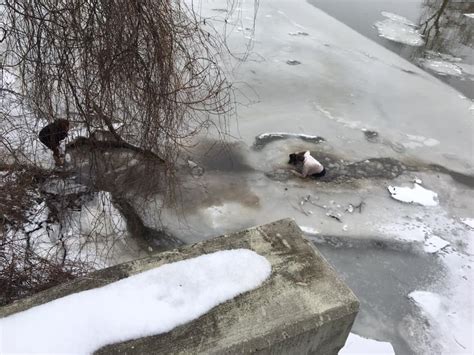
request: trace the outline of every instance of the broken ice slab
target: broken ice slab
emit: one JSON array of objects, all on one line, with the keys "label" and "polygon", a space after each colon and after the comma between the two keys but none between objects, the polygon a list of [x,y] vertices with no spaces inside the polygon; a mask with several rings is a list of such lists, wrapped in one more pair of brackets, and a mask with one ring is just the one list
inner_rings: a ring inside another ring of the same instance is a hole
[{"label": "broken ice slab", "polygon": [[403,17],[398,15],[386,12],[382,12],[383,16],[387,17],[385,20],[377,21],[374,25],[378,32],[379,36],[395,42],[396,42],[412,46],[422,46],[424,42],[422,34],[420,34],[416,28],[415,24]]},{"label": "broken ice slab", "polygon": [[296,139],[300,139],[307,142],[318,144],[325,141],[323,137],[305,134],[298,133],[278,132],[272,133],[263,133],[255,137],[255,142],[253,148],[257,150],[261,150],[268,144],[274,141],[281,140],[296,138]]},{"label": "broken ice slab", "polygon": [[438,194],[430,190],[424,188],[420,185],[414,182],[413,187],[407,187],[387,186],[392,198],[402,202],[408,203],[412,203],[421,205],[426,206],[437,206],[439,203],[438,198]]}]

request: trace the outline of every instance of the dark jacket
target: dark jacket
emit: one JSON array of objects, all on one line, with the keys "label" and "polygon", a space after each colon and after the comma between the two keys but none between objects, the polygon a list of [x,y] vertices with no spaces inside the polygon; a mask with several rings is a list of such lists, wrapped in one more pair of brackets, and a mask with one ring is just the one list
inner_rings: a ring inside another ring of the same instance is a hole
[{"label": "dark jacket", "polygon": [[64,124],[61,124],[61,121],[57,120],[57,121],[47,125],[40,131],[39,136],[40,141],[47,147],[52,150],[56,149],[60,146],[60,141],[66,138],[68,134],[68,130],[64,128]]}]

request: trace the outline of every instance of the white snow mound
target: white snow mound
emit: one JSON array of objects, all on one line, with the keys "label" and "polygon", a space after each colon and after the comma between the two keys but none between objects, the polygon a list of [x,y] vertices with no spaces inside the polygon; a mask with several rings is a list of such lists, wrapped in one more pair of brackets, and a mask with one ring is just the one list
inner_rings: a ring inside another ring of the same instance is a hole
[{"label": "white snow mound", "polygon": [[413,188],[407,187],[388,186],[388,189],[391,195],[391,197],[399,201],[409,203],[413,203],[425,206],[436,206],[439,204],[438,199],[438,194],[430,190],[424,188],[420,185],[415,182]]},{"label": "white snow mound", "polygon": [[91,353],[104,345],[167,332],[177,326],[188,322],[201,316],[217,305],[261,285],[271,274],[271,265],[265,258],[252,251],[244,249],[235,249],[213,253],[165,265],[98,288],[70,295],[10,316],[0,320],[0,353],[69,353],[80,354]]}]

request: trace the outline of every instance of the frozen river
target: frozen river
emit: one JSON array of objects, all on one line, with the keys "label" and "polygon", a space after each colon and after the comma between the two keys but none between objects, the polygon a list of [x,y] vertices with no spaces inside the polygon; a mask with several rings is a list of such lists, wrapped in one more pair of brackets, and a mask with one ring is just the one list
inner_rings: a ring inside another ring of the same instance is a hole
[{"label": "frozen river", "polygon": [[[474,200],[474,103],[467,91],[472,85],[472,64],[465,61],[472,53],[463,47],[449,56],[439,57],[440,48],[417,46],[417,50],[388,41],[386,36],[421,43],[412,21],[417,22],[419,0],[405,4],[398,13],[394,2],[381,1],[367,6],[367,16],[356,16],[363,7],[354,7],[349,2],[313,0],[311,4],[303,0],[241,1],[203,0],[193,2],[204,26],[225,39],[232,56],[223,48],[221,54],[228,75],[234,86],[238,113],[228,121],[226,144],[212,128],[185,152],[178,172],[177,203],[165,209],[159,194],[143,196],[128,190],[128,201],[117,204],[111,188],[80,207],[88,213],[73,212],[72,221],[80,225],[67,234],[73,236],[96,221],[97,211],[108,210],[99,239],[107,235],[127,235],[125,219],[135,221],[135,230],[151,239],[161,230],[190,243],[291,216],[352,288],[361,301],[361,309],[352,331],[364,337],[390,343],[396,354],[473,354]],[[308,149],[327,167],[327,175],[318,181],[296,178],[288,172],[288,154]],[[102,160],[111,161],[120,177],[132,177],[138,190],[141,183],[153,185],[155,177],[124,153],[114,162],[106,152]],[[444,82],[430,73],[441,65],[444,69],[461,70],[462,76],[443,76]],[[31,151],[42,165],[50,155],[36,142],[34,147],[21,146]],[[138,257],[152,248],[139,246],[136,254],[122,256],[126,259]],[[320,10],[317,5],[354,28],[348,26]],[[60,190],[58,182],[54,182],[53,195]],[[127,244],[124,238],[113,247]],[[371,27],[380,20],[377,29]]]},{"label": "frozen river", "polygon": [[[140,202],[148,225],[163,223],[168,230],[190,242],[285,217],[293,217],[346,280],[361,300],[362,308],[352,331],[360,335],[391,343],[397,354],[471,353],[473,349],[471,334],[473,321],[472,304],[473,229],[468,225],[474,216],[473,103],[463,94],[391,51],[368,39],[303,0],[260,2],[257,11],[253,1],[244,1],[232,13],[228,12],[224,1],[201,2],[202,12],[220,32],[225,25],[229,48],[235,53],[251,49],[245,62],[228,61],[228,69],[236,83],[239,106],[237,123],[231,123],[229,144],[223,146],[215,145],[211,135],[189,153],[190,159],[201,167],[205,173],[182,178],[181,199],[183,210],[162,210],[159,222],[154,218],[150,204]],[[309,149],[328,167],[328,175],[319,181],[304,181],[288,175],[286,162],[289,152]],[[388,186],[415,188],[421,186],[434,196],[431,204],[404,203],[391,198]],[[258,139],[262,133],[278,133]]]}]

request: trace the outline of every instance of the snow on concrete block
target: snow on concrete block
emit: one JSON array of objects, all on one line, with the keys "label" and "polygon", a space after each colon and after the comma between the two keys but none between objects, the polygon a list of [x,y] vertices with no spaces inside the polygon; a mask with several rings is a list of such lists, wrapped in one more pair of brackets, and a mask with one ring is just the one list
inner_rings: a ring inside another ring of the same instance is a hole
[{"label": "snow on concrete block", "polygon": [[260,286],[271,274],[271,264],[263,257],[252,251],[244,249],[217,252],[165,265],[121,280],[102,287],[70,295],[10,316],[0,320],[0,332],[2,339],[0,343],[0,353],[90,353],[108,344],[167,332],[176,327],[199,317],[214,307],[240,294]]}]

